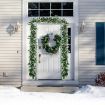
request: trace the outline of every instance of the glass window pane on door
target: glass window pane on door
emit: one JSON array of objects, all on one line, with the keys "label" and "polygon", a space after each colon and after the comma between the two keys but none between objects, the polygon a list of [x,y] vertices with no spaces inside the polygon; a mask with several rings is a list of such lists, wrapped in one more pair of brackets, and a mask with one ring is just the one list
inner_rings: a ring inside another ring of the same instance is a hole
[{"label": "glass window pane on door", "polygon": [[30,17],[34,17],[38,16],[38,10],[28,10],[28,16]]},{"label": "glass window pane on door", "polygon": [[73,16],[73,10],[63,10],[63,16]]},{"label": "glass window pane on door", "polygon": [[50,3],[40,3],[40,9],[50,9]]},{"label": "glass window pane on door", "polygon": [[51,9],[61,9],[61,3],[51,3]]},{"label": "glass window pane on door", "polygon": [[63,8],[64,9],[73,9],[73,2],[64,2],[63,4],[62,2]]},{"label": "glass window pane on door", "polygon": [[71,28],[68,28],[68,50],[70,54],[71,52]]},{"label": "glass window pane on door", "polygon": [[40,10],[40,16],[50,16],[50,10]]},{"label": "glass window pane on door", "polygon": [[61,16],[61,10],[51,10],[51,16]]},{"label": "glass window pane on door", "polygon": [[37,3],[35,3],[31,2],[33,3],[28,3],[28,9],[38,9],[39,8],[39,4]]}]

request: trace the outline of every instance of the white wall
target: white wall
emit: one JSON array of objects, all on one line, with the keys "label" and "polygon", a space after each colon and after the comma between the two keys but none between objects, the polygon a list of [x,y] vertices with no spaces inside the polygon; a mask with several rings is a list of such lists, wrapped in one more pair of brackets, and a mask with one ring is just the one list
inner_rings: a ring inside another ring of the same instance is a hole
[{"label": "white wall", "polygon": [[[11,36],[7,33],[7,28],[9,25],[10,24],[15,25],[18,20],[21,24],[21,0],[0,0],[0,86],[1,84],[12,85],[20,85],[21,83],[21,64],[22,66],[21,61],[21,27],[19,31],[20,32],[17,32]],[[4,77],[3,79],[2,75],[4,71],[6,73],[8,77]]]},{"label": "white wall", "polygon": [[91,84],[91,83],[93,84],[97,74],[101,72],[105,72],[105,66],[98,66],[94,63],[96,63],[95,52],[96,43],[95,41],[96,37],[95,32],[95,22],[105,22],[105,0],[79,0],[79,27],[84,20],[86,24],[84,31],[85,32],[80,32],[79,37],[79,79],[80,83],[85,84]]}]

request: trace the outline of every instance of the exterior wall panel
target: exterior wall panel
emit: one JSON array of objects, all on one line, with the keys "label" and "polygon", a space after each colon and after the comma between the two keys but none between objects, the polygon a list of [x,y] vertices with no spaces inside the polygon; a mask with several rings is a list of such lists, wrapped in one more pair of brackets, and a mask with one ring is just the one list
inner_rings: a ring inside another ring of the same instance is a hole
[{"label": "exterior wall panel", "polygon": [[96,22],[105,22],[105,0],[79,0],[79,26],[81,25],[84,20],[85,22],[85,26],[83,32],[78,32],[80,33],[79,36],[79,71],[78,69],[79,73],[79,80],[80,84],[92,84],[96,83],[94,81],[98,73],[99,74],[101,72],[105,72],[105,66],[103,65],[96,65],[96,50],[95,52],[96,48],[96,25],[95,27]]},{"label": "exterior wall panel", "polygon": [[[22,14],[22,10],[21,5],[22,1],[20,0],[0,0],[0,85],[14,85],[18,86],[21,85],[21,70],[22,72],[21,65],[22,67],[21,58],[21,27],[20,25],[19,31],[14,34],[10,36],[7,31],[7,27],[11,24],[12,25],[16,25],[16,24],[18,21],[21,25]],[[3,77],[3,72],[6,73],[6,77]]]}]

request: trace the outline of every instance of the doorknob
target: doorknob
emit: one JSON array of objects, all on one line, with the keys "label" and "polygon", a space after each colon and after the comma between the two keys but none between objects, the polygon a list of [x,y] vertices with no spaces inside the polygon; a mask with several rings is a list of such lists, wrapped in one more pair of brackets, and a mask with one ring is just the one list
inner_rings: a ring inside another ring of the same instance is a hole
[{"label": "doorknob", "polygon": [[40,58],[41,58],[41,54],[39,54],[39,63],[41,63]]},{"label": "doorknob", "polygon": [[39,49],[41,49],[41,46],[39,46]]}]

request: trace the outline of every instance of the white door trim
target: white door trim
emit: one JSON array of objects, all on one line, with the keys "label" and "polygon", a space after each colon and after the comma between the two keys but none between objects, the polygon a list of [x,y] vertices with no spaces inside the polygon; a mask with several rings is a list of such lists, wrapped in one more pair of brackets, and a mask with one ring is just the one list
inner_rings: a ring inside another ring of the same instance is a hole
[{"label": "white door trim", "polygon": [[[23,79],[22,77],[23,84],[26,83],[30,83],[28,82],[29,80],[27,78],[27,68],[26,64],[27,66],[26,51],[27,53],[26,48],[26,42],[27,44],[26,37],[26,30],[25,32],[27,23],[28,19],[28,16],[27,18],[28,14],[28,1],[30,2],[34,1],[35,2],[36,0],[27,0],[23,0],[23,28],[22,43],[22,70],[23,70],[22,72],[23,76],[22,74]],[[78,56],[79,58],[78,53],[78,0],[66,0],[66,2],[74,2],[74,16],[70,18],[72,19],[74,23],[73,22],[74,26],[73,24],[74,28],[74,33],[75,31],[74,35],[75,39],[74,37],[74,44],[75,42],[74,47],[74,82],[75,80],[77,84],[78,78]],[[65,2],[65,0],[44,0],[42,1],[45,2]],[[37,2],[41,2],[42,0],[37,0],[37,1]]]},{"label": "white door trim", "polygon": [[77,81],[78,81],[78,75],[79,77],[78,72],[78,70],[79,66],[78,68],[79,62],[79,45],[78,47],[79,43],[78,44],[79,40],[78,41],[79,34],[79,21],[78,8],[79,10],[78,4],[78,0],[75,0],[74,5],[74,12],[75,10],[74,15],[75,17],[74,18],[75,24],[74,33],[75,31],[74,35],[75,33],[74,37],[75,35],[74,42],[75,42],[74,45],[74,55],[75,53],[74,58],[74,74],[75,72],[74,76],[74,80]]}]

